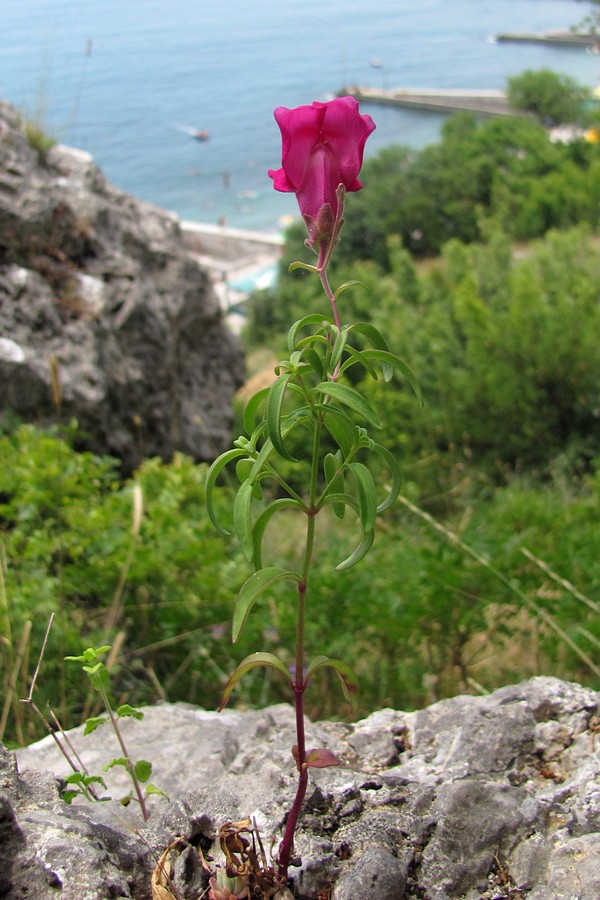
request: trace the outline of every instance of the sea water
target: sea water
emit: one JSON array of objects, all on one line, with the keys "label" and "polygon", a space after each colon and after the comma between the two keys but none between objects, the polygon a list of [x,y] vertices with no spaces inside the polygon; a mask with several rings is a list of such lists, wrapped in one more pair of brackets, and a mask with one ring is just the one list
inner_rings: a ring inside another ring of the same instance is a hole
[{"label": "sea water", "polygon": [[[530,31],[567,28],[581,21],[592,5],[569,0],[321,0],[161,0],[7,0],[0,11],[0,98],[14,103],[27,115],[38,119],[57,140],[88,150],[110,180],[128,192],[190,219],[265,230],[277,229],[296,209],[294,196],[276,193],[265,171],[280,164],[280,136],[271,112],[276,105],[292,106],[330,98],[344,85],[357,84],[375,87],[504,88],[508,77],[527,69],[551,68],[593,87],[600,81],[600,60],[583,49],[493,42],[493,35],[503,31]],[[378,125],[367,145],[368,154],[395,142],[419,148],[438,139],[443,115],[364,105]],[[195,140],[195,131],[208,131],[208,140]]]}]

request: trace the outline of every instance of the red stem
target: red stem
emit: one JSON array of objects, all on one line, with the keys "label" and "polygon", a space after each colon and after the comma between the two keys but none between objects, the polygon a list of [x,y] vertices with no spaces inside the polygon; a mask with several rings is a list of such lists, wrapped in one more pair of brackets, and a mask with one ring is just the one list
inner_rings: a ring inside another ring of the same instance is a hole
[{"label": "red stem", "polygon": [[303,696],[306,685],[302,683],[303,677],[301,672],[299,678],[297,673],[296,682],[294,686],[298,756],[297,761],[299,772],[299,777],[296,794],[294,801],[287,818],[284,836],[279,846],[278,861],[279,874],[286,878],[294,846],[294,836],[306,792],[308,781],[308,768],[306,764],[306,751],[304,725]]}]

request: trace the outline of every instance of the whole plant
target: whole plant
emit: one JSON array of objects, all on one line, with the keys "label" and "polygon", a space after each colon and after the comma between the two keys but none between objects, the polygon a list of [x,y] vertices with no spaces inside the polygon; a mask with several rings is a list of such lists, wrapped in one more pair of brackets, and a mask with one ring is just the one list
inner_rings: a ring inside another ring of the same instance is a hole
[{"label": "whole plant", "polygon": [[[335,517],[345,523],[348,533],[348,552],[336,567],[339,572],[360,563],[373,544],[377,517],[392,505],[400,490],[400,469],[394,456],[372,436],[384,427],[375,410],[348,378],[351,369],[388,382],[398,373],[419,392],[409,367],[389,349],[386,339],[371,323],[342,323],[341,297],[358,282],[348,282],[332,289],[327,272],[343,226],[346,195],[363,187],[358,179],[366,141],[375,128],[371,116],[360,114],[355,98],[344,97],[291,109],[279,106],[274,114],[282,136],[282,168],[268,171],[276,190],[295,193],[307,232],[306,246],[316,255],[316,262],[294,261],[289,270],[304,269],[319,279],[329,310],[309,312],[291,325],[287,340],[289,356],[278,362],[273,383],[250,398],[244,413],[245,433],[211,465],[207,478],[206,499],[208,512],[217,529],[226,535],[231,532],[217,517],[213,508],[214,485],[225,468],[234,465],[239,484],[233,505],[231,527],[254,571],[240,589],[233,610],[232,639],[236,643],[256,602],[279,594],[279,585],[289,586],[289,601],[296,605],[296,638],[289,660],[261,650],[241,660],[224,688],[220,709],[224,708],[239,680],[259,666],[274,670],[286,684],[295,706],[296,742],[291,751],[298,774],[297,788],[275,859],[279,878],[286,879],[290,865],[298,863],[294,848],[294,838],[308,783],[309,769],[340,765],[338,760],[328,748],[306,746],[303,698],[310,684],[326,669],[334,671],[349,706],[356,708],[359,685],[349,662],[319,652],[310,656],[305,645],[305,627],[311,608],[319,603],[319,586],[312,577],[312,565],[318,543],[317,521],[328,529]],[[302,520],[304,535],[296,569],[274,565],[267,559],[266,532],[275,520],[291,511]],[[290,465],[302,459],[309,478],[301,488],[289,475]],[[378,490],[368,458],[376,460],[384,475],[384,486]]]}]

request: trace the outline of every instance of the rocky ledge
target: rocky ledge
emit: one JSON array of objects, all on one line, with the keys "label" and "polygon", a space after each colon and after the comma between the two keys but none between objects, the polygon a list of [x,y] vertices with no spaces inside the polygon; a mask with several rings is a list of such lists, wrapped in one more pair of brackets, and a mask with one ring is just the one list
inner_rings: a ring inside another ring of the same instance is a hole
[{"label": "rocky ledge", "polygon": [[[308,725],[309,746],[327,746],[341,759],[341,767],[312,772],[296,848],[302,862],[292,873],[295,896],[301,900],[368,900],[532,899],[536,900],[596,900],[600,895],[600,694],[577,685],[545,677],[506,687],[484,697],[459,696],[411,713],[383,709],[354,724],[325,722]],[[225,821],[255,817],[268,853],[272,835],[277,842],[295,785],[290,749],[294,742],[292,709],[282,704],[260,711],[227,710],[219,714],[181,705],[147,707],[143,721],[126,720],[126,735],[131,755],[153,760],[153,781],[170,794],[170,801],[152,797],[152,815],[147,825],[117,802],[65,805],[59,795],[59,778],[69,771],[51,739],[0,757],[0,897],[45,900],[105,900],[122,897],[151,900],[150,875],[163,849],[179,834],[208,851],[217,830]],[[79,728],[70,733],[90,771],[97,772],[117,751],[105,726],[85,738]],[[206,883],[189,862],[174,873],[182,899],[199,900]],[[109,791],[116,799],[127,789],[111,769]]]},{"label": "rocky ledge", "polygon": [[[167,459],[178,449],[198,459],[212,459],[229,444],[232,419],[231,400],[243,377],[242,348],[226,326],[208,274],[184,243],[178,217],[135,199],[109,183],[87,153],[60,145],[39,150],[13,107],[0,102],[0,411],[10,409],[25,421],[42,424],[75,418],[91,449],[118,456],[131,471],[142,458],[157,455]],[[55,376],[53,388],[52,365],[60,382],[60,397]]]}]

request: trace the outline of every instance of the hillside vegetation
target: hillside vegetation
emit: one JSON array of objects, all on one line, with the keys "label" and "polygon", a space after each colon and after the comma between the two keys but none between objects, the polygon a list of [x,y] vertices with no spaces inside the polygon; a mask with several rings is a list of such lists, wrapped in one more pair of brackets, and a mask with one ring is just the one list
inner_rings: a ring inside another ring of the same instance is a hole
[{"label": "hillside vegetation", "polygon": [[[535,674],[551,674],[599,687],[600,681],[600,353],[600,244],[596,235],[600,205],[600,147],[586,140],[555,145],[542,125],[527,119],[477,121],[467,115],[449,120],[440,143],[419,153],[392,147],[365,164],[361,177],[366,190],[350,196],[333,282],[362,282],[343,294],[341,317],[373,322],[415,372],[426,400],[423,409],[400,380],[391,391],[368,377],[362,387],[386,424],[380,441],[396,453],[405,475],[401,501],[381,519],[372,553],[349,573],[334,573],[339,557],[337,523],[329,520],[319,534],[316,557],[318,597],[309,614],[307,643],[331,655],[352,662],[361,678],[361,714],[383,705],[407,708],[462,691],[482,691]],[[252,617],[240,645],[231,646],[229,634],[233,597],[250,571],[235,543],[214,533],[202,505],[206,468],[178,455],[170,465],[150,459],[125,483],[113,461],[73,450],[76,429],[59,422],[53,434],[8,422],[0,442],[0,537],[2,544],[0,619],[5,738],[24,743],[41,732],[20,698],[26,697],[51,611],[56,612],[36,690],[38,706],[49,702],[68,726],[90,712],[80,679],[62,663],[64,656],[101,643],[117,645],[113,668],[115,699],[144,703],[163,697],[214,707],[231,669],[247,653],[264,648],[292,658],[294,617],[283,593]],[[266,347],[277,353],[289,324],[309,312],[324,312],[316,280],[302,270],[287,274],[289,261],[308,258],[300,230],[291,229],[277,289],[254,296],[246,335],[249,363]],[[285,698],[263,671],[243,681],[236,702],[254,706]],[[344,716],[336,694],[321,687],[307,697],[311,716]],[[267,536],[272,546],[293,560],[297,541],[294,521]],[[134,484],[145,500],[141,524],[133,526]],[[226,484],[216,492],[225,519],[231,513],[231,491]],[[290,481],[299,475],[290,463]]]}]

